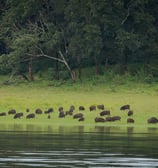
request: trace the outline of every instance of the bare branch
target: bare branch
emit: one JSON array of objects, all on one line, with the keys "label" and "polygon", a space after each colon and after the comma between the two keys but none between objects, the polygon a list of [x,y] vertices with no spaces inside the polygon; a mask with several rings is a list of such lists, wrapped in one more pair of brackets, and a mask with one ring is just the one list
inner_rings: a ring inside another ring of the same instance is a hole
[{"label": "bare branch", "polygon": [[27,25],[29,29],[30,30],[36,33],[39,32],[43,32],[43,28],[39,27],[37,23],[37,21],[34,23],[33,23],[29,20],[27,24]]},{"label": "bare branch", "polygon": [[61,59],[56,57],[50,56],[44,53],[42,49],[40,47],[36,46],[35,46],[40,52],[40,54],[35,54],[25,53],[28,55],[32,57],[44,57],[58,61],[62,63],[64,63],[70,74],[73,81],[75,81],[75,77],[74,73],[71,69],[63,54],[61,50],[59,48],[59,54],[61,58]]},{"label": "bare branch", "polygon": [[61,57],[63,60],[63,62],[66,66],[71,73],[71,69],[66,60],[61,51],[60,49],[59,52],[59,53]]},{"label": "bare branch", "polygon": [[62,52],[61,51],[60,49],[59,52],[59,53],[63,60],[65,65],[69,71],[72,79],[74,82],[76,79],[76,75],[74,71],[72,71],[65,58]]},{"label": "bare branch", "polygon": [[41,12],[40,11],[40,15],[39,19],[42,29],[43,32],[45,32],[45,27],[44,29],[45,24],[43,16]]},{"label": "bare branch", "polygon": [[58,61],[64,63],[64,61],[58,58],[54,57],[44,54],[33,54],[27,53],[27,55],[32,56],[37,58],[38,57],[44,57]]},{"label": "bare branch", "polygon": [[127,5],[127,13],[124,19],[122,20],[121,25],[123,25],[127,20],[130,14],[130,1]]},{"label": "bare branch", "polygon": [[130,13],[129,12],[129,7],[127,13],[126,17],[122,20],[121,24],[123,25],[126,21],[128,18]]}]

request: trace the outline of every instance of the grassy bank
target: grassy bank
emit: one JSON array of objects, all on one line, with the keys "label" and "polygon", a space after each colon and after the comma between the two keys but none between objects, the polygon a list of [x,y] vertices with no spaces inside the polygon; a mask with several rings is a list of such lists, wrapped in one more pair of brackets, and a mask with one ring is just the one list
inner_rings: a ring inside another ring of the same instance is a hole
[{"label": "grassy bank", "polygon": [[[65,82],[50,81],[37,79],[36,81],[31,83],[27,82],[16,83],[9,85],[5,85],[1,81],[0,90],[0,112],[8,112],[9,109],[15,109],[19,112],[23,112],[25,116],[20,119],[13,119],[13,115],[2,116],[0,117],[1,129],[5,129],[8,124],[7,129],[9,129],[12,124],[20,128],[21,127],[26,129],[27,125],[34,125],[47,128],[50,126],[56,127],[61,126],[85,126],[89,128],[96,126],[119,126],[126,129],[126,126],[134,126],[138,130],[142,130],[148,127],[158,127],[158,124],[147,124],[147,119],[153,116],[158,117],[158,107],[157,103],[158,97],[158,87],[156,83],[150,84],[135,82],[115,83],[111,82],[105,83],[99,78],[94,84],[94,81],[79,82],[73,83],[69,81]],[[110,110],[112,116],[117,115],[121,116],[121,121],[101,123],[95,123],[94,120],[95,117],[99,117],[99,112],[102,110],[98,110],[91,112],[89,110],[89,105],[97,105],[99,104],[104,104],[106,109]],[[78,107],[82,104],[86,109],[83,113],[86,120],[82,122],[79,122],[70,116],[66,116],[65,118],[58,118],[58,108],[62,105],[66,111],[72,104],[76,107],[75,113],[79,113]],[[26,108],[30,108],[30,112],[34,113],[35,109],[39,108],[43,110],[46,110],[51,107],[53,107],[54,111],[51,115],[51,119],[48,119],[46,114],[36,115],[35,119],[26,119],[27,111],[26,113]],[[136,122],[133,124],[127,124],[127,111],[120,111],[120,107],[125,104],[130,104],[134,114],[132,117]]]}]

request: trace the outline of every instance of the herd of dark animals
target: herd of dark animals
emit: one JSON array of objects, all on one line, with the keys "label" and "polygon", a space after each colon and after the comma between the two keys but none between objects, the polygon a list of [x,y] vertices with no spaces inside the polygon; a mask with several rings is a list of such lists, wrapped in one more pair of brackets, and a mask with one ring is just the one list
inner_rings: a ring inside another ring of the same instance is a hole
[{"label": "herd of dark animals", "polygon": [[[99,117],[95,117],[94,120],[96,123],[101,122],[107,122],[120,121],[121,119],[121,117],[119,116],[111,116],[111,114],[110,110],[105,110],[104,105],[102,104],[100,105],[96,105],[98,106],[93,105],[89,107],[89,111],[92,112],[92,111],[101,110],[100,114],[99,112]],[[81,112],[84,111],[85,111],[85,107],[80,105],[78,109],[80,112],[74,114],[75,108],[75,106],[71,105],[68,111],[64,111],[64,109],[63,107],[59,107],[58,110],[59,114],[58,117],[60,118],[64,118],[68,115],[73,116],[73,119],[77,119],[79,121],[83,121],[85,120],[84,113]],[[36,115],[43,114],[41,113],[47,114],[47,118],[50,119],[51,117],[51,115],[50,114],[54,112],[54,109],[52,108],[50,108],[44,111],[44,112],[39,108],[36,109],[34,113],[29,113],[30,111],[27,107],[26,112],[30,114],[28,114],[26,115],[26,119],[30,119],[35,118]],[[127,111],[127,117],[128,115],[127,122],[128,123],[133,123],[135,122],[133,118],[132,117],[134,113],[133,114],[133,110],[131,110],[130,105],[127,104],[120,107],[120,110],[123,111]],[[14,109],[12,109],[8,111],[8,115],[13,115],[14,120],[15,119],[19,119],[24,116],[23,112],[16,112],[16,110]],[[158,119],[156,117],[152,117],[147,120],[148,123],[158,123]],[[7,114],[6,112],[2,112],[1,111],[0,116],[6,116]]]}]

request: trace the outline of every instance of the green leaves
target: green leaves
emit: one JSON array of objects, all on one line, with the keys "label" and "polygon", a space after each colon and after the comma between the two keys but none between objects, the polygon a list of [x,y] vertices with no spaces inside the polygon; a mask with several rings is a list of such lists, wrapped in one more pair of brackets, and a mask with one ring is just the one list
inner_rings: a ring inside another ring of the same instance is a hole
[{"label": "green leaves", "polygon": [[[0,51],[1,55],[1,61],[7,62],[10,67],[19,67],[20,62],[30,59],[30,55],[39,55],[41,52],[55,58],[60,58],[59,50],[61,52],[67,63],[74,68],[82,67],[82,65],[87,66],[97,64],[104,64],[106,62],[113,64],[119,64],[121,59],[123,65],[133,64],[137,59],[142,64],[150,64],[156,63],[158,32],[157,28],[158,14],[158,6],[156,1],[152,0],[127,0],[123,1],[117,0],[113,1],[107,0],[68,0],[17,0],[0,1],[0,41],[5,42],[5,51]],[[49,60],[44,61],[39,59],[40,64],[40,68],[43,67],[49,68],[50,64]],[[59,69],[58,65],[54,63],[50,66],[55,66]],[[64,66],[60,66],[61,70]]]},{"label": "green leaves", "polygon": [[136,51],[140,46],[141,48],[141,42],[138,34],[130,33],[122,29],[120,29],[117,31],[116,42],[117,46],[121,49],[123,49],[123,50],[127,48],[132,51]]}]

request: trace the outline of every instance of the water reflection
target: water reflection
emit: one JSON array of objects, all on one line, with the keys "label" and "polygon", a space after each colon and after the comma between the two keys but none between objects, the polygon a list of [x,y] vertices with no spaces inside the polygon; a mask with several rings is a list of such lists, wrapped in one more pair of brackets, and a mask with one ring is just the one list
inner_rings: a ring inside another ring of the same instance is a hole
[{"label": "water reflection", "polygon": [[[101,126],[97,125],[93,126],[85,126],[81,125],[71,126],[50,125],[42,126],[43,125],[25,124],[17,124],[19,123],[11,124],[1,124],[0,122],[0,131],[20,131],[35,132],[52,133],[65,133],[69,132],[74,133],[87,132],[93,132],[109,134],[113,133],[114,134],[125,133],[129,135],[129,136],[136,133],[142,133],[141,130],[139,131],[133,126],[121,126],[123,127],[115,126]],[[143,133],[155,135],[158,133],[158,128],[156,127],[150,127],[143,128]]]},{"label": "water reflection", "polygon": [[131,135],[132,134],[134,133],[134,127],[127,127],[127,134]]},{"label": "water reflection", "polygon": [[[60,167],[65,168],[78,167],[76,168],[85,167],[95,168],[98,167],[131,167],[156,168],[158,165],[158,148],[157,143],[158,139],[158,135],[156,134],[158,130],[154,128],[148,128],[146,133],[142,134],[135,134],[135,128],[131,126],[127,127],[122,132],[122,128],[116,127],[110,127],[97,126],[88,129],[92,132],[86,132],[87,129],[83,126],[66,127],[60,126],[56,128],[49,126],[43,128],[39,126],[29,125],[23,126],[15,124],[14,127],[15,131],[1,131],[0,142],[0,167],[20,168],[47,167]],[[21,131],[21,129],[25,129],[25,131]]]}]

